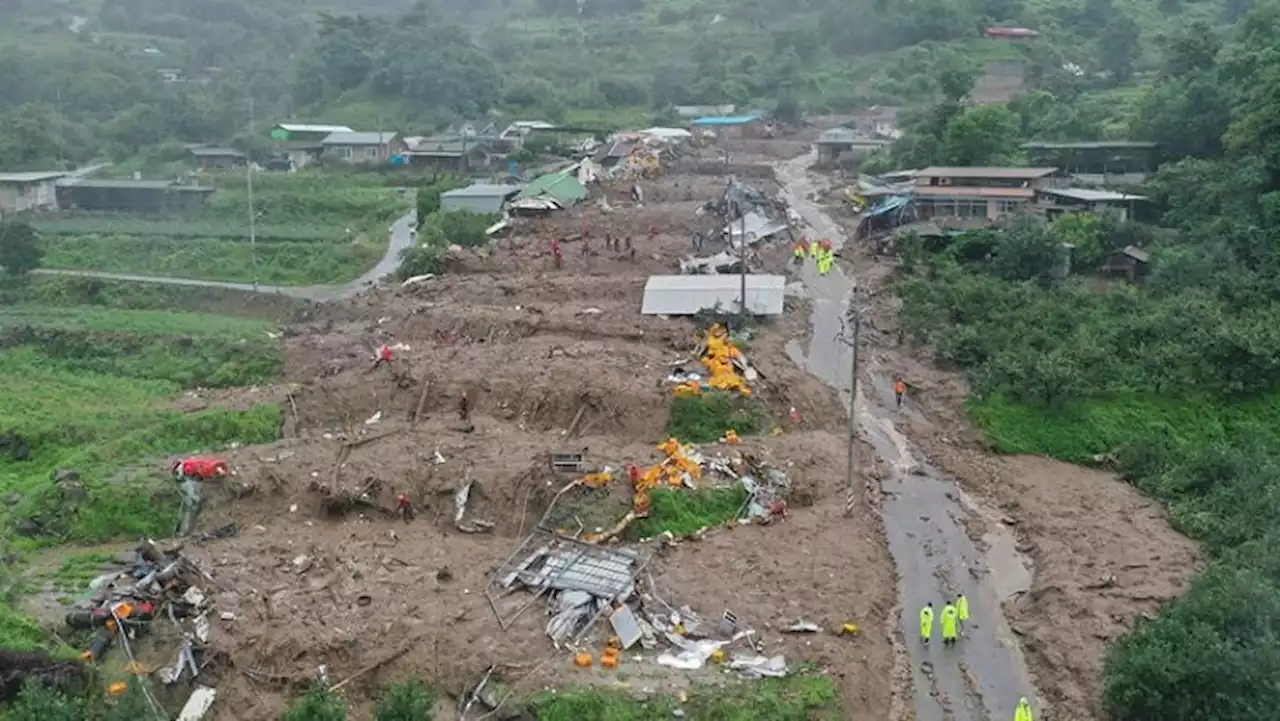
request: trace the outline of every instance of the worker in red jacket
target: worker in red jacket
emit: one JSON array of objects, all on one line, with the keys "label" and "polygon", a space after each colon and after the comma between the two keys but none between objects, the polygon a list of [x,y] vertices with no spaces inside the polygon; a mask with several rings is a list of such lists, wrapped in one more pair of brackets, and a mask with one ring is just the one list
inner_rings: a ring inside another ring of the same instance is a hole
[{"label": "worker in red jacket", "polygon": [[174,462],[172,469],[182,491],[182,509],[177,528],[177,534],[183,537],[191,532],[202,502],[202,481],[229,476],[229,467],[225,460],[208,457],[192,457]]},{"label": "worker in red jacket", "polygon": [[375,370],[384,363],[388,365],[392,364],[395,359],[395,354],[392,348],[386,344],[382,344],[377,351],[375,362],[371,370]]}]

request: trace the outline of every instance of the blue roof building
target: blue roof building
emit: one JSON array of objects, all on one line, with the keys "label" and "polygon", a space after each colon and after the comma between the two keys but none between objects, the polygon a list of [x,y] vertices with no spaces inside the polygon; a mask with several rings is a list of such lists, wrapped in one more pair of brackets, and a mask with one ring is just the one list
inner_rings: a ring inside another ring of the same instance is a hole
[{"label": "blue roof building", "polygon": [[736,126],[747,125],[761,120],[760,116],[756,115],[740,115],[738,116],[706,116],[698,118],[692,121],[692,124],[698,126]]}]

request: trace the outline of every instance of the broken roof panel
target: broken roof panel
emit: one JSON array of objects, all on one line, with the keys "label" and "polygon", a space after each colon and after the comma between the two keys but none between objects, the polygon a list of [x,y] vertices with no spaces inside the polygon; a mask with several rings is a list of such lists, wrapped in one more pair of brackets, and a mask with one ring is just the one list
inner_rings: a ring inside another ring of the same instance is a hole
[{"label": "broken roof panel", "polygon": [[[646,284],[641,311],[642,315],[693,315],[704,309],[714,308],[737,309],[741,301],[741,277],[734,275],[651,275]],[[780,315],[783,311],[785,276],[748,274],[746,278],[746,309],[754,315]]]},{"label": "broken roof panel", "polygon": [[572,168],[540,176],[528,184],[516,198],[520,199],[533,198],[544,196],[551,198],[563,206],[567,206],[584,199],[588,196],[588,191],[577,179],[571,171],[577,168]]},{"label": "broken roof panel", "polygon": [[1066,188],[1062,189],[1040,189],[1041,194],[1085,202],[1110,202],[1133,201],[1144,201],[1148,199],[1144,196],[1127,194],[1118,192],[1079,188]]},{"label": "broken roof panel", "polygon": [[730,239],[730,246],[739,247],[745,229],[747,245],[753,245],[760,241],[787,230],[789,224],[784,220],[774,220],[758,212],[751,211],[741,218],[729,222],[724,228]]},{"label": "broken roof panel", "polygon": [[343,125],[309,124],[279,123],[276,127],[288,132],[319,133],[353,132],[351,127]]}]

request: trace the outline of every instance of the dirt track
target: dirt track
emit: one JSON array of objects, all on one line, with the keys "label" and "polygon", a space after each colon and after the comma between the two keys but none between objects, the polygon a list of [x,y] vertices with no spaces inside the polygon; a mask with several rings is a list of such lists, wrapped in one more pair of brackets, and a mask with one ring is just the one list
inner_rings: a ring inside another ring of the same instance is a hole
[{"label": "dirt track", "polygon": [[[237,619],[214,624],[215,642],[234,666],[223,669],[215,719],[275,719],[288,689],[302,686],[323,663],[338,680],[409,642],[407,654],[347,688],[358,720],[368,718],[370,692],[387,681],[411,675],[430,678],[455,693],[495,661],[527,665],[510,675],[524,692],[576,683],[620,683],[617,675],[580,671],[546,639],[541,605],[502,632],[482,592],[489,571],[507,556],[566,479],[550,473],[545,458],[549,451],[585,448],[590,461],[615,467],[650,462],[661,439],[671,390],[662,382],[673,363],[690,361],[696,335],[692,322],[638,316],[644,280],[649,274],[676,272],[677,258],[690,253],[689,229],[709,226],[693,210],[722,191],[725,178],[675,173],[643,185],[647,204],[631,208],[624,187],[610,193],[611,214],[584,204],[457,260],[452,273],[406,290],[386,289],[338,303],[323,303],[287,333],[287,373],[298,414],[287,423],[293,437],[271,446],[235,450],[240,499],[223,495],[203,516],[204,527],[237,520],[243,533],[190,551],[229,589],[216,600]],[[843,411],[822,383],[799,370],[786,355],[786,342],[804,328],[807,310],[799,304],[780,320],[762,327],[747,353],[768,383],[759,395],[785,434],[745,439],[743,449],[788,468],[796,488],[791,516],[780,525],[729,530],[667,549],[650,568],[664,599],[714,618],[727,608],[763,632],[770,649],[794,663],[812,661],[839,679],[849,720],[880,721],[889,714],[891,646],[881,630],[893,605],[892,570],[873,509],[862,501],[852,518],[843,518]],[[467,535],[452,528],[452,493],[465,477],[480,488],[470,513],[497,523],[493,534]],[[653,658],[623,662],[629,688],[673,689],[698,677],[654,665]],[[798,619],[830,625],[852,621],[868,631],[855,640],[828,635],[788,636],[775,630]],[[373,487],[376,509],[358,506],[338,516],[324,510],[323,500],[336,488],[354,492]],[[383,342],[405,344],[396,370],[413,378],[399,385],[385,369],[369,373],[373,349]],[[389,518],[392,495],[407,490],[424,506],[423,516],[408,526]],[[556,270],[548,250],[551,236],[572,237],[585,222],[594,234],[585,254],[579,241],[564,242],[565,268]],[[334,482],[334,459],[343,439],[370,438],[392,433],[351,451]],[[462,433],[454,410],[463,390],[470,396],[475,431]],[[637,258],[604,249],[605,229],[633,241]],[[790,405],[804,417],[800,428],[788,425]],[[423,421],[409,427],[421,398]]]}]

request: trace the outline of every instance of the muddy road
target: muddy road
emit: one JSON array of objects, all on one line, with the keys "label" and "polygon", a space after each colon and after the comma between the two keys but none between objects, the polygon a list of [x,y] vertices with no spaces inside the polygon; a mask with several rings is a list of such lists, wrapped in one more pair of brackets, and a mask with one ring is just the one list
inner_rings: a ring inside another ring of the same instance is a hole
[{"label": "muddy road", "polygon": [[[1034,691],[1023,655],[1001,609],[1001,602],[1030,588],[1032,579],[1027,563],[1018,555],[1012,530],[964,495],[956,483],[919,459],[894,421],[918,413],[909,399],[897,409],[892,388],[895,370],[882,366],[863,340],[856,409],[858,436],[873,447],[880,467],[884,526],[898,575],[900,641],[910,658],[913,707],[917,721],[995,721],[1012,718],[1019,697],[1026,696],[1035,704]],[[809,372],[840,392],[847,406],[853,350],[841,339],[845,314],[856,282],[837,266],[825,277],[818,275],[814,262],[806,261],[799,275],[813,304],[812,333],[807,349],[797,342],[789,346],[790,355]],[[820,184],[805,172],[813,157],[803,156],[777,166],[778,179],[789,203],[804,219],[810,238],[829,238],[838,250],[845,242],[841,229],[810,197]],[[955,648],[943,648],[937,623],[931,645],[922,644],[919,637],[919,609],[930,602],[939,613],[944,603],[961,592],[970,599],[971,618]],[[980,517],[988,531],[980,549],[966,533],[965,519]],[[872,459],[860,459],[864,473],[873,466]]]}]

